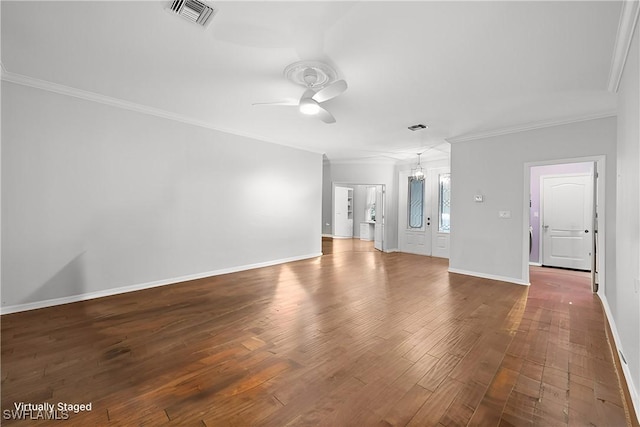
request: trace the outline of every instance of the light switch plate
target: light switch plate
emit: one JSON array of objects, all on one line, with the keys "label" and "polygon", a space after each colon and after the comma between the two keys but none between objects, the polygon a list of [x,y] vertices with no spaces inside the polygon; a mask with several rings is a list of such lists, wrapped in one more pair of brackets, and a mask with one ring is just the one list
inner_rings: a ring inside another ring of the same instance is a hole
[{"label": "light switch plate", "polygon": [[483,195],[475,195],[474,197],[474,201],[479,203],[483,202]]},{"label": "light switch plate", "polygon": [[505,219],[510,218],[511,218],[511,211],[499,211],[499,218]]}]

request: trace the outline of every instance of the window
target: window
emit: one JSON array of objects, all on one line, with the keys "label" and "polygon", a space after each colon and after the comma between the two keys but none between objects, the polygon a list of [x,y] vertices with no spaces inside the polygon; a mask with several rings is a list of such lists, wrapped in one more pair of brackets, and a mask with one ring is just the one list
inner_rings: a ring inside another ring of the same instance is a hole
[{"label": "window", "polygon": [[439,174],[439,220],[438,222],[439,226],[439,232],[450,232],[450,174]]},{"label": "window", "polygon": [[408,198],[408,228],[423,228],[424,196],[424,180],[413,178],[415,177],[409,177],[408,187],[409,191]]}]

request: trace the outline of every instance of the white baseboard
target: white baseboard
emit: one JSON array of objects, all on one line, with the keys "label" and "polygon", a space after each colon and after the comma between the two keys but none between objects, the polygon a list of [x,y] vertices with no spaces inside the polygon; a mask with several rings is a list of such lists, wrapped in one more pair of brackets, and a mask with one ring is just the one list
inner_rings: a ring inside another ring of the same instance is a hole
[{"label": "white baseboard", "polygon": [[429,257],[432,256],[424,253],[417,252],[413,252],[405,249],[406,250],[398,251],[406,254],[422,256],[426,257],[429,256]]},{"label": "white baseboard", "polygon": [[333,235],[331,234],[323,234],[320,236],[327,238],[333,238]]},{"label": "white baseboard", "polygon": [[[636,416],[640,417],[640,395],[637,387],[638,385],[634,383],[629,367],[620,357],[619,352],[613,356],[619,358],[623,371],[623,372],[635,411]],[[614,352],[622,351],[624,355],[623,346],[622,348],[620,337],[617,330],[614,318],[611,312],[606,296],[602,293],[598,292],[598,296],[600,297],[608,321],[613,335],[615,348]]]},{"label": "white baseboard", "polygon": [[400,252],[398,248],[393,248],[389,249],[386,249],[382,252],[389,253]]},{"label": "white baseboard", "polygon": [[146,289],[168,285],[220,275],[260,268],[318,257],[322,255],[322,252],[317,253],[251,264],[222,269],[156,281],[104,290],[40,301],[1,307],[0,310],[0,315],[54,306],[98,298]]},{"label": "white baseboard", "polygon": [[535,266],[540,267],[543,265],[541,263],[535,262],[529,262],[530,267],[531,266]]},{"label": "white baseboard", "polygon": [[453,268],[449,268],[448,271],[451,273],[461,274],[471,276],[488,279],[500,281],[522,285],[527,286],[531,284],[522,280],[510,277],[501,276],[471,271],[457,269]]}]

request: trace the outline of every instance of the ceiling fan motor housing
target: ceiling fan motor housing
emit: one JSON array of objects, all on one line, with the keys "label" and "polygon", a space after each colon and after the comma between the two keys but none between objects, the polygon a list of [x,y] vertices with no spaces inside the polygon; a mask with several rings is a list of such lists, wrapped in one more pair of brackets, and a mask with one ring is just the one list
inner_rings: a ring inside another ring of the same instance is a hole
[{"label": "ceiling fan motor housing", "polygon": [[286,67],[283,74],[287,79],[296,84],[309,88],[320,89],[337,80],[337,74],[335,70],[326,64],[316,61],[299,61]]}]

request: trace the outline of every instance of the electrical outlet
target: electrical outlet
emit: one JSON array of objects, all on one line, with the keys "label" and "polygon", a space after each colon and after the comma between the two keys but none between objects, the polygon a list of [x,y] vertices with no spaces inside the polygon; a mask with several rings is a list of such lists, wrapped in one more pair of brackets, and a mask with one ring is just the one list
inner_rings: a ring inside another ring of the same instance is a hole
[{"label": "electrical outlet", "polygon": [[639,292],[640,288],[640,278],[635,278],[634,281],[634,292],[637,294]]},{"label": "electrical outlet", "polygon": [[506,219],[511,218],[511,211],[499,211],[499,218]]}]

